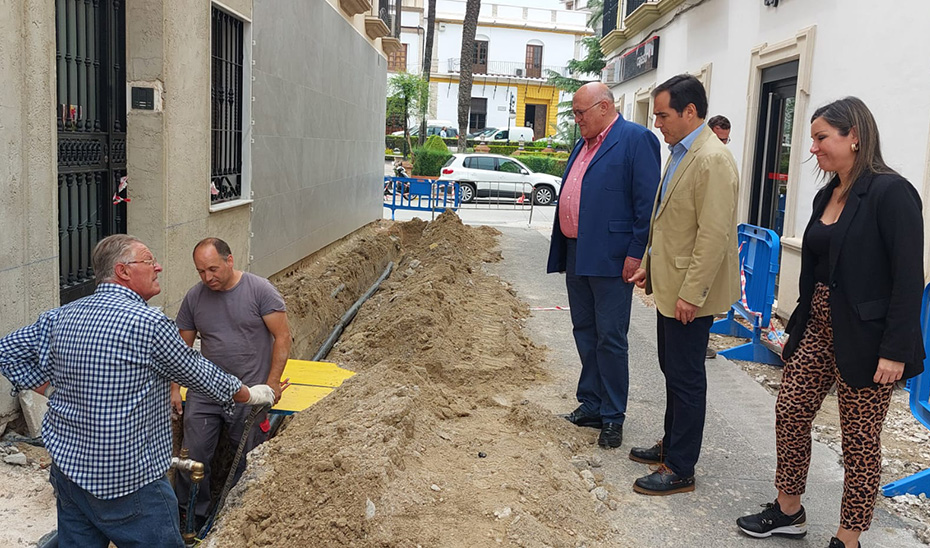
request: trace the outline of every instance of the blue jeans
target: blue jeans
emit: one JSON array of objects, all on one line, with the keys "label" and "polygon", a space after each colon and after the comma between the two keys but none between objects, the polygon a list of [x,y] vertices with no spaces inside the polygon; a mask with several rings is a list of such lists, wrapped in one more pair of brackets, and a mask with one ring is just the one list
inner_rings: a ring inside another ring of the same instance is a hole
[{"label": "blue jeans", "polygon": [[167,478],[162,478],[150,483],[130,494],[110,500],[98,499],[70,480],[53,464],[50,473],[50,481],[55,489],[57,501],[58,545],[63,548],[107,547],[111,541],[121,548],[139,547],[185,548],[180,533],[176,498]]},{"label": "blue jeans", "polygon": [[582,409],[589,414],[600,416],[603,422],[624,423],[629,390],[628,333],[633,285],[623,281],[621,276],[609,277],[577,276],[575,270],[576,240],[569,239],[567,244],[566,265],[566,284],[573,327],[573,334],[582,364],[576,395]]}]

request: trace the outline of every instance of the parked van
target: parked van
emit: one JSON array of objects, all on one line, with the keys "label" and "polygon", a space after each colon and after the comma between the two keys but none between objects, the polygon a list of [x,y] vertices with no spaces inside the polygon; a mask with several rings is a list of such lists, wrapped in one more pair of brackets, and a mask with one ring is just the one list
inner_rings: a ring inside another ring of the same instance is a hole
[{"label": "parked van", "polygon": [[[458,132],[455,126],[451,121],[443,120],[427,120],[427,136],[439,135],[443,127],[445,127],[447,133],[446,137],[452,138],[458,136]],[[420,124],[416,124],[408,129],[408,133],[413,137],[417,137],[420,128]],[[392,135],[402,135],[404,134],[403,130],[393,132]]]},{"label": "parked van", "polygon": [[534,129],[527,127],[512,127],[508,129],[502,129],[491,135],[484,136],[482,140],[502,142],[503,141],[518,142],[522,140],[526,143],[532,142],[534,138]]}]

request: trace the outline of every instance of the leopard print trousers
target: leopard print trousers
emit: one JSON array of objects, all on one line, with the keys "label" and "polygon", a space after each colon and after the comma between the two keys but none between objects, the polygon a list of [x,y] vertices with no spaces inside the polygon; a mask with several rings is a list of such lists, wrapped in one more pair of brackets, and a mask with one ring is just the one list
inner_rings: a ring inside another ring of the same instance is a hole
[{"label": "leopard print trousers", "polygon": [[864,531],[869,528],[880,481],[881,463],[881,432],[894,384],[854,388],[844,382],[836,368],[828,286],[818,282],[811,302],[811,314],[802,339],[794,353],[784,366],[782,382],[776,405],[776,439],[777,463],[775,487],[790,495],[802,495],[805,491],[811,456],[811,436],[812,422],[830,388],[836,383],[842,438],[843,461],[845,470],[840,525],[851,531]]}]

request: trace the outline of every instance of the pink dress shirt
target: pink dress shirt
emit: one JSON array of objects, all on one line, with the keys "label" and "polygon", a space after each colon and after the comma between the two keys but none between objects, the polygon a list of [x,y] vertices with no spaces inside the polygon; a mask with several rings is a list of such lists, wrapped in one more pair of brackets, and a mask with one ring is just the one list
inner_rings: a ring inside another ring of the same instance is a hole
[{"label": "pink dress shirt", "polygon": [[604,140],[620,116],[616,115],[610,123],[595,139],[594,146],[589,146],[587,139],[575,159],[567,176],[563,182],[561,191],[559,195],[559,225],[564,236],[568,238],[577,238],[578,232],[578,221],[581,189],[583,178],[590,163],[596,154]]}]

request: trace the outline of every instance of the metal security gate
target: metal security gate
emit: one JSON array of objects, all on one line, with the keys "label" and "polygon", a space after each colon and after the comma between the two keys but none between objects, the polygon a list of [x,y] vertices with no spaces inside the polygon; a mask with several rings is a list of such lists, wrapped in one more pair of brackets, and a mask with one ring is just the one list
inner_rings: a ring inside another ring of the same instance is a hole
[{"label": "metal security gate", "polygon": [[124,3],[119,0],[56,0],[58,175],[60,297],[63,304],[94,292],[95,284],[90,255],[96,243],[107,235],[126,232],[126,206],[119,194],[119,183],[126,174],[126,117],[125,26]]}]

